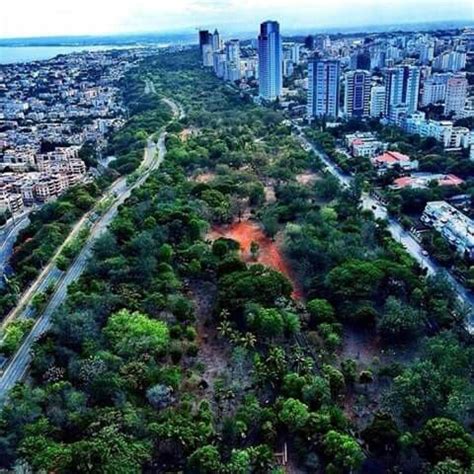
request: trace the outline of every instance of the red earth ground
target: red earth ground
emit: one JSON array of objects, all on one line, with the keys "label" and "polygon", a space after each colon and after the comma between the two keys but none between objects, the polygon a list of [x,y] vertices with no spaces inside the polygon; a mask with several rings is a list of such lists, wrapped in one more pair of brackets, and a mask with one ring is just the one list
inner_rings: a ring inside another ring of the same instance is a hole
[{"label": "red earth ground", "polygon": [[[228,225],[218,226],[214,226],[208,235],[209,240],[215,240],[222,237],[232,239],[236,241],[240,244],[242,258],[245,262],[250,263],[257,262],[274,269],[285,275],[291,282],[293,286],[293,291],[292,296],[296,299],[303,299],[303,292],[301,287],[297,282],[295,276],[283,255],[278,243],[266,236],[260,226],[255,221],[246,220]],[[254,260],[250,252],[250,248],[252,241],[259,243],[259,251],[257,260]]]}]

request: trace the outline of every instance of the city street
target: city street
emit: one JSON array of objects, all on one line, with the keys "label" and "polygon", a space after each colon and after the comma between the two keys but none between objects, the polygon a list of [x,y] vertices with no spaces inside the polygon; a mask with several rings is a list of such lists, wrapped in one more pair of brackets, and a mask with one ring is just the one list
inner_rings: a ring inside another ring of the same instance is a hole
[{"label": "city street", "polygon": [[[443,273],[456,291],[460,300],[471,308],[474,306],[474,296],[462,285],[457,281],[451,273],[437,264],[429,255],[425,255],[422,247],[409,231],[404,230],[397,220],[389,216],[386,208],[382,203],[366,193],[362,197],[361,204],[364,209],[371,210],[377,218],[388,220],[388,229],[395,240],[400,243],[413,258],[419,263],[422,268],[426,268],[428,273],[432,275],[439,273]],[[301,126],[293,124],[300,133],[298,136],[300,141],[307,148],[311,149],[321,160],[327,168],[327,171],[337,178],[344,187],[349,187],[353,180],[353,177],[344,173],[330,160],[328,156],[311,143],[304,135]],[[472,310],[466,328],[470,333],[474,333],[474,318]]]}]

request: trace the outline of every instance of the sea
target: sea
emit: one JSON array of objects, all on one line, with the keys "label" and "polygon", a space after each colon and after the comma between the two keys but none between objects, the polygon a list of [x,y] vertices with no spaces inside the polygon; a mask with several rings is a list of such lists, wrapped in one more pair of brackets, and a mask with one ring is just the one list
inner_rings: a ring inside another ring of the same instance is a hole
[{"label": "sea", "polygon": [[95,46],[90,45],[86,46],[4,46],[0,46],[0,64],[6,64],[23,63],[42,60],[48,60],[60,55],[86,51],[99,51],[123,48],[127,46],[113,46],[101,45]]}]

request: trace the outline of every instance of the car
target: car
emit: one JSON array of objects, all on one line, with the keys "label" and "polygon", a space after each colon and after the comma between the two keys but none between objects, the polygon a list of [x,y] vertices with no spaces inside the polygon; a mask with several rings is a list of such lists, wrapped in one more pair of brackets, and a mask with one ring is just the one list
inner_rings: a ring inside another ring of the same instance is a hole
[{"label": "car", "polygon": [[377,206],[375,205],[373,205],[371,206],[373,210],[376,210],[377,208]]},{"label": "car", "polygon": [[422,250],[422,252],[421,252],[423,256],[428,256],[429,254],[427,250]]}]

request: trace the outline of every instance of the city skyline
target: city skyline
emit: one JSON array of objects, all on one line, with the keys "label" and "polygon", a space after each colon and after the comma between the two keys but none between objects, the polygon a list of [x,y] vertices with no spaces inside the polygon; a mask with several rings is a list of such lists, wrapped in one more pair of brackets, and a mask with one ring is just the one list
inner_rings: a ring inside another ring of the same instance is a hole
[{"label": "city skyline", "polygon": [[388,7],[373,0],[337,0],[328,5],[321,6],[307,0],[297,0],[291,3],[281,0],[261,0],[257,2],[228,0],[178,0],[169,4],[157,5],[150,0],[139,0],[129,4],[125,2],[111,7],[108,2],[97,3],[90,0],[85,0],[79,5],[66,5],[58,0],[46,0],[38,4],[28,5],[27,14],[22,3],[10,3],[2,7],[3,13],[0,23],[0,38],[49,37],[67,35],[99,35],[153,32],[187,32],[212,24],[231,33],[256,31],[260,22],[271,17],[282,24],[282,33],[303,29],[320,28],[337,28],[422,23],[442,21],[464,21],[471,24],[474,20],[473,6],[469,0],[459,0],[452,2],[437,0],[434,4],[425,0],[413,5],[407,0],[399,0]]}]

